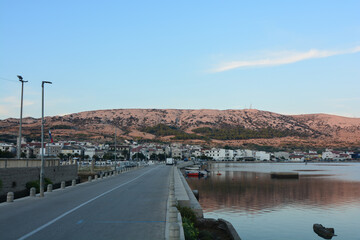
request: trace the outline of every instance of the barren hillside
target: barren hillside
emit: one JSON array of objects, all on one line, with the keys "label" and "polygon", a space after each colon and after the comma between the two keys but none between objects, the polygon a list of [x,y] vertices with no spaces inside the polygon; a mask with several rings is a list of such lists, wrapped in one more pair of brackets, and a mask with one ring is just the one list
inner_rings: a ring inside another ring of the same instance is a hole
[{"label": "barren hillside", "polygon": [[[354,146],[360,144],[360,119],[322,114],[292,115],[283,115],[266,111],[252,110],[208,110],[204,109],[198,110],[158,109],[115,109],[109,110],[88,111],[61,116],[46,117],[46,129],[51,129],[55,138],[81,140],[89,139],[100,140],[111,140],[116,126],[119,137],[128,138],[159,139],[157,140],[203,142],[219,144],[241,145],[251,143],[262,145],[281,146],[289,144],[321,146]],[[1,141],[5,138],[15,138],[18,133],[18,119],[10,119],[0,120],[0,129]],[[40,119],[26,118],[23,122],[23,135],[33,139],[38,139],[40,135]]]}]

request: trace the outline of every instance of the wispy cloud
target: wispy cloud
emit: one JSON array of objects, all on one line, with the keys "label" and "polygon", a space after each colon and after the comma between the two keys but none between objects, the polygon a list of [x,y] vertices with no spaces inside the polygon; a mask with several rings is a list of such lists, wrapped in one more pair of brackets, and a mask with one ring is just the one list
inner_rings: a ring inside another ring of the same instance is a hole
[{"label": "wispy cloud", "polygon": [[319,58],[323,58],[338,55],[351,54],[355,53],[360,52],[360,46],[351,49],[338,51],[334,51],[322,50],[312,49],[306,52],[293,52],[284,54],[282,53],[278,53],[275,55],[282,55],[281,57],[258,59],[260,60],[252,60],[236,61],[226,62],[213,69],[212,72],[221,72],[230,70],[238,68],[251,67],[263,67],[280,65],[289,64],[309,59]]}]

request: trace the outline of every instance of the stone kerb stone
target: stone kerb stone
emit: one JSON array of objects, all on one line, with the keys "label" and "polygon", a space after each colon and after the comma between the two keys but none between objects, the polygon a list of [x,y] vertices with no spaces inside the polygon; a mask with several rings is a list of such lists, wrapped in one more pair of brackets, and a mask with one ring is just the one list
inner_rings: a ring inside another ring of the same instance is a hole
[{"label": "stone kerb stone", "polygon": [[76,180],[72,180],[72,185],[73,187],[76,186]]},{"label": "stone kerb stone", "polygon": [[62,181],[61,184],[61,189],[65,189],[65,181]]},{"label": "stone kerb stone", "polygon": [[52,192],[53,188],[53,185],[52,184],[48,184],[47,187],[47,192]]},{"label": "stone kerb stone", "polygon": [[178,215],[177,217],[178,211],[176,207],[170,207],[169,212],[169,222],[177,222],[177,221]]},{"label": "stone kerb stone", "polygon": [[8,192],[7,195],[7,200],[8,204],[9,202],[13,202],[14,200],[14,193],[12,192]]},{"label": "stone kerb stone", "polygon": [[178,223],[174,223],[174,222],[170,224],[169,231],[169,240],[180,240],[180,227]]},{"label": "stone kerb stone", "polygon": [[36,189],[37,188],[33,187],[31,188],[30,189],[30,197],[35,197],[36,195]]},{"label": "stone kerb stone", "polygon": [[92,176],[88,176],[88,182],[91,182],[92,180]]}]

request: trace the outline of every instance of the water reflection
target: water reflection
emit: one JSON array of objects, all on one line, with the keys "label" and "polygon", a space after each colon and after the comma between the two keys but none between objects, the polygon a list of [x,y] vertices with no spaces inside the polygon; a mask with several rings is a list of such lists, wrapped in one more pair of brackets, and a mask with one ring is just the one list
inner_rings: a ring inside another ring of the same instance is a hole
[{"label": "water reflection", "polygon": [[322,208],[333,207],[336,205],[346,204],[353,201],[358,201],[360,198],[360,182],[349,182],[329,179],[306,177],[301,177],[297,179],[286,180],[282,179],[271,179],[269,174],[265,173],[243,172],[232,172],[226,171],[220,176],[214,174],[209,178],[203,180],[193,179],[187,179],[193,189],[198,189],[201,194],[201,203],[206,209],[206,211],[212,211],[217,209],[221,206],[229,207],[235,210],[257,212],[267,210],[284,204],[313,205]]},{"label": "water reflection", "polygon": [[[188,178],[187,180],[192,189],[198,189],[200,194],[200,203],[204,210],[206,217],[228,218],[243,239],[317,239],[317,236],[313,237],[312,226],[316,221],[325,224],[333,224],[337,232],[341,231],[337,239],[360,239],[359,234],[355,232],[351,235],[348,231],[355,231],[357,223],[360,218],[355,216],[360,216],[360,183],[357,176],[348,181],[349,177],[343,178],[337,177],[346,173],[345,165],[341,171],[329,171],[325,166],[321,166],[315,171],[307,171],[294,165],[286,166],[292,170],[300,170],[300,179],[270,179],[270,169],[257,172],[249,171],[249,166],[228,166],[224,164],[216,167],[208,178],[204,179]],[[297,233],[297,237],[286,235],[283,230],[280,235],[277,223],[284,225],[288,232]],[[259,232],[259,225],[271,223],[271,226]],[[349,172],[354,173],[354,166],[348,166]],[[261,168],[261,164],[257,164],[256,168]],[[352,230],[348,226],[355,226]],[[340,224],[337,219],[342,219]],[[222,175],[217,175],[218,171]]]}]

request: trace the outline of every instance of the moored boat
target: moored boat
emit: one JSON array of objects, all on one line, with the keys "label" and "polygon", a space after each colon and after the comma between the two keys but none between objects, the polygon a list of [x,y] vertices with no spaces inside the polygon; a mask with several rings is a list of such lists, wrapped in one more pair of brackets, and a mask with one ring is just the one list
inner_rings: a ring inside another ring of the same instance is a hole
[{"label": "moored boat", "polygon": [[185,173],[187,176],[201,176],[199,177],[207,175],[207,171],[191,170],[186,170]]},{"label": "moored boat", "polygon": [[185,167],[185,170],[200,170],[200,166],[195,166],[197,165],[193,166]]}]

